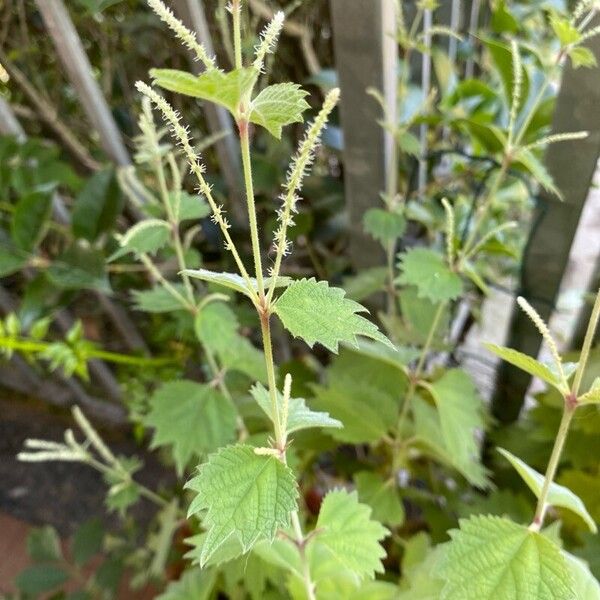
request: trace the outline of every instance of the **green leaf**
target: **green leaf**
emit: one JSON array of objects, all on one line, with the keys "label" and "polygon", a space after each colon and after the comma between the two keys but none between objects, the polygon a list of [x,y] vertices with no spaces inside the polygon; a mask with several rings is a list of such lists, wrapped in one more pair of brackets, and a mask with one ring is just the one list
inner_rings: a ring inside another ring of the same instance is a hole
[{"label": "green leaf", "polygon": [[568,56],[570,57],[574,69],[581,67],[589,68],[597,66],[596,58],[593,52],[589,48],[585,47],[577,47],[571,48],[568,52]]},{"label": "green leaf", "polygon": [[[343,427],[342,423],[338,420],[333,418],[326,412],[317,412],[312,410],[306,406],[306,402],[304,398],[289,398],[287,423],[282,423],[285,427],[285,431],[289,434],[304,429],[324,427],[329,428],[339,428]],[[272,411],[272,405],[269,392],[263,385],[257,383],[251,388],[250,392],[257,403],[272,422],[275,422],[275,416]],[[280,418],[283,414],[283,395],[278,391],[278,400],[279,412]]]},{"label": "green leaf", "polygon": [[498,356],[505,361],[559,389],[561,386],[561,381],[557,376],[546,364],[542,363],[531,357],[516,350],[510,348],[504,347],[489,343],[484,343],[485,347],[491,352]]},{"label": "green leaf", "polygon": [[401,255],[399,268],[402,274],[397,278],[397,282],[406,285],[416,286],[419,298],[425,298],[435,303],[444,302],[455,299],[462,293],[462,283],[460,278],[457,274],[450,270],[445,261],[443,255],[433,250],[425,248],[414,248]]},{"label": "green leaf", "polygon": [[328,386],[313,386],[317,397],[310,403],[314,408],[327,411],[335,418],[342,422],[344,428],[328,430],[330,436],[342,442],[357,443],[376,442],[382,438],[397,420],[400,401],[408,387],[408,380],[403,371],[383,360],[344,348],[327,370]]},{"label": "green leaf", "polygon": [[0,249],[0,277],[6,277],[22,269],[27,263],[27,256],[25,255],[21,256],[7,249]]},{"label": "green leaf", "polygon": [[50,194],[37,191],[35,191],[22,196],[15,205],[10,226],[12,240],[17,248],[24,251],[29,252],[36,248],[43,237],[46,223],[50,220],[52,201]]},{"label": "green leaf", "polygon": [[51,282],[59,288],[71,290],[96,289],[106,292],[110,292],[110,286],[106,275],[104,258],[102,254],[94,249],[81,246],[75,243],[59,255],[46,271]]},{"label": "green leaf", "polygon": [[62,557],[62,553],[59,536],[56,530],[50,526],[44,526],[44,527],[32,529],[27,537],[27,550],[28,554],[33,561],[59,561]]},{"label": "green leaf", "polygon": [[185,571],[180,579],[169,584],[164,592],[157,597],[157,600],[209,600],[213,595],[213,589],[216,582],[217,572],[213,569],[206,569],[204,570],[196,568]]},{"label": "green leaf", "polygon": [[388,535],[387,529],[377,522],[371,519],[371,510],[367,505],[359,503],[356,492],[349,493],[344,490],[334,490],[326,495],[321,506],[316,526],[318,533],[309,543],[309,547],[315,544],[324,547],[341,568],[348,569],[360,578],[373,578],[376,573],[383,573],[384,569],[381,561],[387,554],[379,542]]},{"label": "green leaf", "polygon": [[169,239],[171,230],[171,226],[166,221],[158,219],[146,219],[137,223],[126,232],[120,240],[121,248],[126,251],[140,254],[144,253],[153,254],[163,247]]},{"label": "green leaf", "polygon": [[363,220],[365,231],[382,244],[386,245],[398,239],[404,234],[406,227],[406,221],[403,215],[399,213],[377,208],[371,208],[365,212]]},{"label": "green leaf", "polygon": [[81,525],[76,531],[73,540],[71,549],[74,560],[76,564],[81,566],[85,564],[102,550],[104,535],[104,529],[101,519],[94,518]]},{"label": "green leaf", "polygon": [[[597,533],[597,527],[593,519],[587,510],[582,500],[575,494],[567,488],[552,481],[548,494],[547,501],[549,505],[568,509],[579,515],[585,522],[589,528],[593,533]],[[540,496],[544,483],[545,477],[529,466],[523,461],[508,451],[502,448],[497,448],[498,452],[504,456],[509,461],[537,498]]]},{"label": "green leaf", "polygon": [[579,403],[584,404],[596,404],[600,403],[600,377],[595,379],[590,388],[587,392],[581,395],[578,399]]},{"label": "green leaf", "polygon": [[449,532],[452,539],[448,546],[441,573],[446,582],[440,600],[574,600],[574,584],[568,566],[558,547],[546,537],[504,518],[488,516],[476,516],[460,522],[460,529]]},{"label": "green leaf", "polygon": [[230,401],[213,387],[187,380],[164,383],[149,399],[150,409],[145,419],[145,424],[155,429],[151,447],[171,446],[178,473],[182,473],[193,457],[200,458],[235,440],[237,412]]},{"label": "green leaf", "polygon": [[256,70],[251,68],[241,68],[226,73],[215,69],[205,72],[198,76],[182,71],[167,69],[152,69],[149,74],[159,86],[170,91],[210,101],[225,107],[235,116],[237,115],[239,103],[250,92],[256,81],[258,74]]},{"label": "green leaf", "polygon": [[52,565],[36,565],[27,568],[18,575],[15,582],[17,587],[22,593],[36,596],[54,590],[68,581],[68,575],[64,570]]},{"label": "green leaf", "polygon": [[444,443],[452,459],[452,463],[475,485],[482,487],[487,485],[486,471],[479,461],[480,451],[475,435],[479,431],[484,430],[485,426],[483,415],[483,404],[471,379],[467,373],[459,369],[452,369],[445,372],[442,377],[433,383],[429,388],[435,401],[440,419]]},{"label": "green leaf", "polygon": [[560,191],[555,185],[551,175],[547,170],[544,164],[529,150],[522,149],[517,152],[514,163],[521,165],[525,170],[529,172],[534,179],[544,188],[555,195],[562,200],[562,195]]},{"label": "green leaf", "polygon": [[550,18],[550,23],[553,30],[560,42],[562,47],[565,47],[578,42],[581,38],[581,34],[577,28],[566,18],[561,17],[554,13]]},{"label": "green leaf", "polygon": [[600,600],[600,585],[591,572],[587,563],[567,552],[563,551],[562,553],[566,560],[574,580],[575,599],[579,600]]},{"label": "green leaf", "polygon": [[[149,290],[132,290],[132,294],[134,301],[136,310],[152,313],[160,313],[171,312],[181,310],[187,310],[186,306],[184,305],[167,290],[161,286],[157,286]],[[182,294],[185,294],[185,287],[181,284],[174,284],[173,287]]]},{"label": "green leaf", "polygon": [[278,529],[288,527],[291,513],[296,510],[298,493],[295,478],[291,470],[274,456],[256,456],[253,447],[245,445],[228,446],[210,456],[208,462],[200,466],[198,475],[187,483],[186,487],[198,492],[189,509],[189,516],[205,510],[203,526],[208,530],[200,558],[200,566],[204,565],[215,551],[232,536],[237,537],[241,544],[243,552],[247,552],[261,539],[273,540]]},{"label": "green leaf", "polygon": [[357,336],[365,336],[393,347],[390,341],[378,330],[377,326],[357,313],[367,311],[364,307],[357,303],[344,297],[346,292],[339,288],[330,288],[327,282],[323,281],[318,282],[313,278],[293,281],[278,299],[275,304],[274,312],[278,315],[286,329],[295,337],[300,337],[311,347],[317,342],[336,353],[340,342],[346,342],[353,346],[357,346]]},{"label": "green leaf", "polygon": [[[140,497],[140,488],[132,479],[133,475],[141,468],[142,464],[135,456],[125,457],[120,456],[119,461],[121,466],[129,477],[124,478],[122,473],[118,473],[110,471],[104,474],[104,478],[109,488],[106,498],[106,504],[109,510],[118,512],[122,516],[124,516],[128,508],[138,501]],[[111,571],[110,566],[109,560],[105,562],[107,571]]]},{"label": "green leaf", "polygon": [[401,525],[404,521],[405,517],[405,510],[393,480],[385,481],[381,476],[376,473],[368,471],[362,471],[354,475],[354,479],[360,501],[371,506],[373,519],[389,525],[393,527]]},{"label": "green leaf", "polygon": [[181,221],[202,219],[210,215],[211,211],[210,207],[204,198],[199,195],[191,195],[184,191],[172,192],[169,195],[169,203],[173,209],[178,205],[178,220]]},{"label": "green leaf", "polygon": [[348,277],[343,280],[342,286],[345,290],[348,298],[357,302],[360,302],[374,294],[383,290],[388,276],[388,271],[386,267],[374,267],[372,268],[362,269],[355,275]]},{"label": "green leaf", "polygon": [[101,233],[108,231],[112,228],[123,206],[123,198],[113,169],[109,168],[98,172],[88,179],[82,190],[78,193],[73,207],[72,218],[72,228],[75,236],[93,242],[98,238]]},{"label": "green leaf", "polygon": [[[490,54],[494,65],[498,72],[502,81],[506,105],[510,106],[512,101],[514,90],[514,79],[513,58],[510,46],[497,40],[489,39],[485,39],[484,43]],[[529,95],[529,77],[525,68],[522,72],[521,97],[519,104],[519,108],[523,107]]]},{"label": "green leaf", "polygon": [[221,366],[227,369],[239,371],[258,381],[267,382],[267,373],[263,353],[251,344],[250,340],[238,333],[239,325],[237,317],[231,308],[222,302],[211,302],[203,307],[195,319],[195,329],[198,339],[205,347],[219,358]]},{"label": "green leaf", "polygon": [[303,122],[302,113],[310,106],[304,98],[309,94],[297,84],[289,83],[282,83],[269,86],[262,90],[251,103],[250,121],[267,129],[275,138],[280,139],[283,126],[296,122]]},{"label": "green leaf", "polygon": [[[193,278],[199,279],[208,283],[213,283],[227,288],[251,297],[250,291],[243,277],[235,273],[221,272],[214,272],[209,270],[201,269],[196,270],[188,269],[181,272],[183,274]],[[278,288],[287,286],[291,280],[289,277],[278,277],[276,287]],[[255,279],[250,279],[255,291],[259,290]],[[272,280],[271,278],[266,278],[264,281],[265,288],[269,286]]]}]

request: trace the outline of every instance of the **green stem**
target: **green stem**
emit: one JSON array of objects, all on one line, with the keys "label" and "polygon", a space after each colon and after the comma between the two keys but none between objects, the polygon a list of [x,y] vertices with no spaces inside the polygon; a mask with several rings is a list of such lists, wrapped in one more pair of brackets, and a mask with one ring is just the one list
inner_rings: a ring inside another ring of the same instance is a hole
[{"label": "green stem", "polygon": [[423,347],[417,364],[414,371],[410,377],[410,385],[403,404],[400,413],[396,427],[396,443],[398,447],[400,446],[401,434],[401,430],[407,417],[418,382],[421,376],[424,365],[439,326],[440,321],[447,303],[443,302],[439,304],[430,327],[426,341]]},{"label": "green stem", "polygon": [[310,566],[305,551],[306,539],[304,536],[297,512],[293,512],[291,517],[292,523],[296,537],[296,543],[299,549],[303,570],[303,581],[308,600],[316,600],[315,587],[311,577]]},{"label": "green stem", "polygon": [[597,294],[585,337],[577,370],[574,379],[572,390],[573,396],[577,398],[586,366],[588,361],[591,348],[600,317],[600,289]]},{"label": "green stem", "polygon": [[[155,162],[155,171],[158,179],[161,197],[171,228],[171,232],[177,259],[180,271],[184,271],[186,268],[185,258],[179,230],[179,224],[170,202],[168,189],[162,161],[159,157]],[[195,304],[195,300],[193,288],[188,275],[183,275],[183,279],[188,299],[191,304]],[[181,193],[178,189],[174,193]],[[177,168],[173,164],[171,168]]]},{"label": "green stem", "polygon": [[277,447],[281,452],[284,452],[284,433],[282,430],[282,426],[279,411],[274,363],[271,337],[270,330],[270,321],[269,314],[260,314],[262,339],[266,365],[270,398],[272,407],[274,426],[275,439]]},{"label": "green stem", "polygon": [[565,399],[564,411],[546,472],[543,486],[538,501],[534,518],[530,526],[532,530],[539,531],[543,524],[547,508],[547,501],[550,487],[555,477],[572,418],[576,409],[576,403],[572,403]]},{"label": "green stem", "polygon": [[[91,359],[95,358],[109,361],[113,363],[124,364],[143,367],[160,366],[173,363],[177,360],[171,357],[157,358],[140,357],[95,349],[86,349],[86,358]],[[40,342],[31,340],[24,338],[18,338],[0,337],[0,348],[13,350],[27,354],[35,354],[45,352],[49,347],[53,345],[51,342]]]},{"label": "green stem", "polygon": [[470,233],[462,249],[462,258],[457,262],[460,270],[460,264],[464,261],[464,256],[469,256],[471,248],[476,244],[477,235],[483,223],[489,209],[499,189],[505,178],[510,162],[509,158],[505,155],[501,167],[487,193],[484,199],[479,206],[476,213],[475,220]]},{"label": "green stem", "polygon": [[249,129],[247,120],[241,120],[239,124],[240,140],[247,205],[250,227],[252,248],[258,292],[259,298],[264,299],[264,286],[259,237],[256,211],[252,175],[249,141]]}]

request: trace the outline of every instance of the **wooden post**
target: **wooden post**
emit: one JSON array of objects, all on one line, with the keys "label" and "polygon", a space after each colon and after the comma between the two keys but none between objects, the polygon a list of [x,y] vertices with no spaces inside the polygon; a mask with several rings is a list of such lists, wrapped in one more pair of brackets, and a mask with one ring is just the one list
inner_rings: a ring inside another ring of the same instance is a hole
[{"label": "wooden post", "polygon": [[102,146],[106,153],[117,166],[129,166],[131,162],[120,132],[99,86],[93,77],[90,63],[77,32],[66,8],[61,0],[36,0],[37,5],[63,65],[72,83],[76,89],[88,118],[99,135]]},{"label": "wooden post", "polygon": [[350,221],[350,256],[354,266],[358,268],[382,264],[384,259],[381,246],[363,231],[363,215],[369,208],[382,206],[379,194],[385,190],[390,170],[393,139],[378,123],[381,118],[381,108],[367,93],[367,88],[374,88],[383,93],[387,103],[393,114],[396,104],[397,51],[394,0],[331,0],[331,7],[334,36],[334,48],[341,95],[340,108],[344,139],[344,174],[346,202]]},{"label": "wooden post", "polygon": [[[544,191],[533,215],[533,225],[523,260],[520,292],[547,322],[553,310],[574,237],[600,154],[600,73],[599,68],[574,70],[570,64],[565,69],[553,120],[553,133],[587,130],[590,134],[586,139],[558,143],[549,147],[546,156],[546,166],[564,197],[564,202]],[[503,363],[498,372],[493,408],[493,415],[502,422],[510,422],[518,417],[531,378],[520,370]],[[521,310],[514,310],[506,345],[536,357],[541,345],[541,335]],[[590,47],[600,61],[600,37],[591,39]]]},{"label": "wooden post", "polygon": [[[216,143],[216,150],[221,173],[224,178],[230,194],[232,212],[239,222],[245,222],[245,206],[242,201],[241,188],[241,171],[239,150],[233,131],[234,126],[230,114],[222,107],[206,102],[203,107],[209,129],[212,135],[224,131],[229,134]],[[178,15],[189,29],[195,32],[210,56],[214,55],[214,47],[205,14],[203,5],[200,0],[176,0],[175,5]],[[193,70],[198,73],[204,69],[199,61],[191,60]]]}]

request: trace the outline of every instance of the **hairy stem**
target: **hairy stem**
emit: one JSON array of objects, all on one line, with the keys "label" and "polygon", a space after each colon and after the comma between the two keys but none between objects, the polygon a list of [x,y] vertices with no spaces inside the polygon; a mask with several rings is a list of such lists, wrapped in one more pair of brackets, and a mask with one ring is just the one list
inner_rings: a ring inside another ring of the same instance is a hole
[{"label": "hairy stem", "polygon": [[250,228],[252,248],[258,292],[259,298],[264,298],[264,285],[258,228],[253,186],[249,142],[249,129],[247,120],[242,120],[239,124],[240,140],[246,195],[248,213]]},{"label": "hairy stem", "polygon": [[316,600],[315,587],[310,574],[310,565],[309,565],[305,550],[306,539],[304,536],[297,512],[293,512],[291,517],[294,530],[296,537],[296,542],[298,546],[301,558],[303,570],[303,583],[309,600]]},{"label": "hairy stem", "polygon": [[539,531],[543,524],[547,509],[547,500],[551,484],[553,483],[560,460],[572,418],[576,409],[576,403],[570,402],[569,399],[565,399],[564,411],[546,472],[543,486],[538,501],[534,518],[530,527],[534,530]]},{"label": "hairy stem", "polygon": [[572,393],[575,398],[578,396],[585,369],[588,361],[591,348],[594,337],[600,317],[600,289],[596,296],[596,298],[588,326],[584,340],[579,362],[572,388]]},{"label": "hairy stem", "polygon": [[266,365],[270,398],[272,407],[274,426],[275,439],[277,447],[281,452],[285,452],[284,443],[284,432],[282,431],[277,394],[276,381],[270,327],[270,319],[269,315],[261,312],[260,316],[262,339]]}]

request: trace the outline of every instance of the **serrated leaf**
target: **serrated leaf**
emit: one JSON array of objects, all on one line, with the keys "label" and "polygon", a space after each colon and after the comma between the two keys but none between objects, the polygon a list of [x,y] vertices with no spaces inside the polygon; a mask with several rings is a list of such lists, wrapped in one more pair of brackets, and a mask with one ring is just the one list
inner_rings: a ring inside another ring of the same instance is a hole
[{"label": "serrated leaf", "polygon": [[[152,313],[160,313],[171,312],[181,310],[187,310],[187,307],[185,306],[167,290],[163,286],[158,286],[149,290],[132,290],[132,294],[136,310]],[[185,295],[185,287],[181,284],[173,284],[174,289]]]},{"label": "serrated leaf", "polygon": [[318,533],[309,543],[309,547],[314,544],[324,547],[341,568],[348,569],[360,578],[373,578],[376,573],[382,573],[384,569],[381,561],[387,554],[379,542],[389,534],[388,530],[379,523],[371,519],[371,509],[366,505],[359,503],[356,492],[349,493],[344,490],[334,490],[326,495],[321,506],[316,526]]},{"label": "serrated leaf", "polygon": [[203,197],[199,195],[191,195],[184,191],[169,193],[169,202],[172,209],[177,209],[176,214],[179,221],[194,220],[203,219],[211,214],[211,210],[209,205]]},{"label": "serrated leaf", "polygon": [[345,342],[357,346],[357,336],[363,336],[376,340],[393,348],[393,344],[378,330],[377,326],[357,313],[367,311],[362,305],[346,298],[344,290],[337,288],[331,288],[326,281],[317,282],[314,278],[293,281],[275,303],[274,312],[278,315],[286,329],[295,337],[300,337],[311,347],[317,342],[336,353],[340,342]]},{"label": "serrated leaf", "polygon": [[477,516],[460,522],[460,529],[449,532],[452,540],[448,545],[441,574],[446,581],[440,600],[574,600],[574,583],[566,562],[559,549],[552,541],[540,534],[504,518],[488,516]]},{"label": "serrated leaf", "polygon": [[[194,278],[199,279],[208,283],[213,283],[227,288],[251,297],[248,287],[244,278],[237,274],[225,272],[216,272],[204,269],[198,269],[196,270],[189,269],[182,271],[182,274]],[[292,280],[288,277],[278,277],[276,287],[286,287]],[[272,280],[271,278],[266,278],[264,281],[265,288],[269,286]],[[252,277],[251,282],[256,292],[257,288],[256,280]]]},{"label": "serrated leaf", "polygon": [[44,527],[32,529],[27,537],[27,552],[30,558],[35,561],[59,561],[62,557],[62,553],[59,536],[56,530],[50,526],[44,526]]},{"label": "serrated leaf", "polygon": [[576,69],[580,67],[593,67],[597,66],[596,58],[593,52],[589,48],[580,46],[580,47],[571,48],[568,52],[568,55],[572,62],[573,68]]},{"label": "serrated leaf", "polygon": [[[307,406],[304,398],[289,398],[287,423],[281,423],[285,430],[289,434],[304,429],[324,427],[327,428],[339,428],[343,427],[342,423],[338,420],[330,417],[329,413],[313,411]],[[250,391],[252,396],[263,411],[273,423],[275,421],[269,392],[262,384],[255,384]],[[279,412],[280,418],[283,414],[283,396],[278,390],[278,400]]]},{"label": "serrated leaf", "polygon": [[600,600],[600,585],[591,572],[587,563],[567,552],[563,551],[563,555],[566,559],[569,568],[574,580],[575,600]]},{"label": "serrated leaf", "polygon": [[581,37],[581,32],[566,18],[561,17],[554,13],[550,18],[550,24],[553,30],[560,42],[562,47],[565,47],[578,42]]},{"label": "serrated leaf", "polygon": [[529,356],[511,348],[504,347],[489,343],[483,345],[491,352],[498,356],[505,361],[559,389],[561,385],[561,381],[557,377],[553,371],[546,365]]},{"label": "serrated leaf", "polygon": [[596,378],[587,392],[578,397],[578,401],[582,404],[596,404],[600,403],[600,378]]},{"label": "serrated leaf", "polygon": [[207,600],[212,597],[213,589],[216,581],[217,573],[214,569],[208,569],[204,570],[196,568],[185,571],[179,580],[170,583],[164,592],[157,597],[157,600]]},{"label": "serrated leaf", "polygon": [[255,69],[247,68],[241,68],[226,73],[215,69],[197,76],[187,72],[169,69],[152,69],[149,74],[159,86],[170,91],[210,101],[223,106],[229,110],[232,114],[236,115],[240,101],[249,93],[256,81],[258,74]]},{"label": "serrated leaf", "polygon": [[122,249],[129,252],[153,254],[164,246],[169,239],[171,230],[169,223],[160,219],[146,219],[137,223],[126,232],[120,240],[120,244]]},{"label": "serrated leaf", "polygon": [[200,458],[235,440],[236,430],[236,410],[230,401],[213,387],[188,380],[166,382],[149,398],[150,410],[145,419],[145,424],[155,429],[151,447],[171,446],[177,470],[180,474],[193,457]]},{"label": "serrated leaf", "polygon": [[278,529],[288,527],[291,513],[296,510],[298,493],[295,478],[290,469],[275,457],[256,455],[252,446],[238,445],[224,448],[209,457],[208,462],[200,466],[199,474],[187,483],[186,487],[198,492],[190,507],[189,516],[204,511],[203,524],[208,531],[199,560],[202,567],[231,535],[238,538],[245,553],[260,539],[273,540]]},{"label": "serrated leaf", "polygon": [[414,248],[401,255],[399,268],[402,272],[396,281],[401,284],[415,286],[418,291],[418,296],[429,300],[435,303],[444,302],[455,299],[462,293],[462,283],[460,278],[457,274],[450,270],[445,261],[443,255],[433,250],[425,248]]},{"label": "serrated leaf", "polygon": [[380,359],[343,348],[340,354],[336,357],[327,370],[328,386],[314,386],[316,397],[310,402],[314,408],[327,411],[335,418],[342,422],[344,428],[328,430],[328,435],[341,442],[362,443],[376,442],[384,436],[397,420],[400,400],[408,387],[408,379],[402,370]]},{"label": "serrated leaf", "polygon": [[212,302],[203,307],[196,316],[194,324],[196,335],[206,349],[217,355],[221,366],[225,368],[239,371],[258,381],[267,382],[266,368],[263,353],[251,344],[250,340],[238,333],[239,325],[237,317],[231,308],[222,302]]},{"label": "serrated leaf", "polygon": [[375,239],[384,245],[393,242],[404,234],[406,227],[406,220],[402,214],[378,208],[371,208],[365,212],[363,219],[364,229],[368,233]]},{"label": "serrated leaf", "polygon": [[555,185],[551,175],[550,174],[543,163],[529,150],[525,149],[521,149],[516,155],[514,159],[515,164],[521,165],[543,188],[552,193],[562,200],[563,198],[561,192]]},{"label": "serrated leaf", "polygon": [[[593,533],[597,533],[597,527],[593,519],[587,510],[582,500],[570,490],[564,486],[552,482],[548,493],[547,502],[549,505],[568,509],[579,515],[585,522],[589,528]],[[523,461],[508,451],[502,448],[497,448],[498,452],[508,460],[538,499],[540,495],[543,487],[545,477],[532,468]]]},{"label": "serrated leaf", "polygon": [[[206,562],[204,568],[214,565],[220,565],[228,562],[242,555],[243,550],[239,540],[232,536],[227,539],[211,556]],[[204,543],[207,537],[207,532],[190,537],[185,540],[186,544],[193,547],[188,551],[184,557],[192,561],[193,564],[200,564],[200,557],[202,554]],[[270,547],[271,543],[265,542],[266,546]],[[253,548],[256,550],[257,546]]]},{"label": "serrated leaf", "polygon": [[385,481],[379,474],[368,471],[362,471],[354,475],[354,479],[360,501],[369,505],[372,509],[372,517],[377,521],[393,526],[399,526],[404,522],[405,516],[405,511],[397,489],[393,480]]},{"label": "serrated leaf", "polygon": [[260,92],[252,102],[251,106],[250,121],[264,127],[276,138],[280,140],[282,127],[291,123],[303,121],[302,113],[310,106],[304,98],[309,94],[297,84],[289,83],[281,83],[268,86]]},{"label": "serrated leaf", "polygon": [[485,422],[483,416],[483,403],[471,379],[467,373],[459,369],[450,369],[429,387],[436,404],[440,419],[444,443],[448,450],[453,462],[468,478],[472,484],[482,487],[487,485],[486,471],[480,463],[480,450],[475,436],[478,431],[482,431],[485,427]]}]

